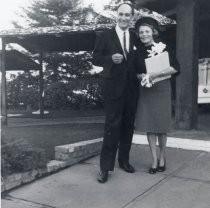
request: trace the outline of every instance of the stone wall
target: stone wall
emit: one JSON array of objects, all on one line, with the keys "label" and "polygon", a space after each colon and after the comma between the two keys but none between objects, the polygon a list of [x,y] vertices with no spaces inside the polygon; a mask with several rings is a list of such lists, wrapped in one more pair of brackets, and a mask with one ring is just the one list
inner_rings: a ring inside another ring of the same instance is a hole
[{"label": "stone wall", "polygon": [[84,141],[55,147],[55,160],[49,161],[46,167],[46,168],[20,173],[16,173],[8,176],[6,178],[2,178],[1,191],[2,192],[9,191],[9,190],[17,187],[31,182],[41,177],[49,175],[79,162],[87,159],[100,153],[102,142],[102,138],[97,139],[85,141]]}]

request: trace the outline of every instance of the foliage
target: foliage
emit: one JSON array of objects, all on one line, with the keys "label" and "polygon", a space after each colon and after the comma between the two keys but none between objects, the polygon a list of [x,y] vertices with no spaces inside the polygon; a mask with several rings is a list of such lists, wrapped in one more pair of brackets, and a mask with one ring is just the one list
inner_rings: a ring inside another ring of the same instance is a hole
[{"label": "foliage", "polygon": [[14,141],[11,143],[6,143],[2,140],[1,150],[2,154],[1,155],[1,171],[3,177],[12,173],[29,171],[32,170],[46,167],[47,160],[45,152],[42,149],[33,147],[29,144],[20,142],[20,141],[16,142]]},{"label": "foliage", "polygon": [[30,106],[33,108],[37,108],[39,96],[38,95],[38,81],[39,81],[37,76],[34,76],[30,73],[32,72],[27,72],[20,74],[20,73],[11,81],[7,83],[7,96],[8,106],[11,108],[17,108],[21,106],[25,107],[29,105]]},{"label": "foliage", "polygon": [[68,95],[68,100],[70,104],[71,108],[75,109],[79,109],[92,108],[90,109],[102,108],[103,106],[102,89],[101,84],[101,79],[99,78],[89,78],[91,79],[81,80],[77,80],[77,87],[74,87],[73,93],[71,92],[72,93]]},{"label": "foliage", "polygon": [[[95,79],[95,83],[92,83],[94,76],[89,73],[92,68],[91,59],[92,57],[90,52],[86,51],[81,51],[79,52],[63,52],[45,53],[43,57],[44,61],[44,100],[45,108],[52,109],[63,109],[73,107],[71,108],[78,109],[86,107],[84,106],[91,107],[102,106],[101,87],[100,78]],[[94,21],[102,23],[110,20],[99,15],[95,12],[91,6],[86,8],[81,8],[81,0],[41,0],[43,1],[34,0],[32,4],[29,8],[23,10],[22,16],[28,21],[29,26],[36,27],[42,27],[60,25],[89,24]],[[23,108],[29,105],[34,109],[38,109],[39,97],[39,93],[38,76],[32,74],[28,72],[29,73],[20,74],[8,84],[8,104],[10,108],[19,108],[22,104]],[[18,27],[20,25],[13,23]],[[74,93],[79,91],[81,93]]]},{"label": "foliage", "polygon": [[[72,78],[67,82],[65,83],[61,81],[54,81],[49,84],[45,84],[44,99],[44,104],[45,108],[51,110],[68,109],[73,108],[71,109],[99,108],[103,107],[103,100],[101,90],[101,78],[88,77],[90,78],[76,78]],[[38,97],[38,91],[28,90],[27,86],[26,89],[19,86],[19,76],[15,79],[7,84],[9,86],[8,91],[8,104],[10,109],[16,109],[25,108],[29,105],[33,109],[38,109],[39,100],[38,102],[39,95]],[[38,83],[34,83],[32,88],[38,88]],[[13,89],[16,92],[11,93]],[[14,83],[18,83],[17,85]]]},{"label": "foliage", "polygon": [[[74,109],[95,108],[99,108],[103,107],[103,101],[102,94],[101,90],[102,86],[100,75],[90,75],[87,71],[87,75],[82,74],[75,75],[71,77],[63,77],[63,79],[61,75],[56,76],[50,75],[45,81],[44,102],[45,108],[50,110],[61,109],[68,109],[72,108]],[[38,109],[39,102],[38,81],[38,77],[33,75],[29,73],[24,73],[19,75],[8,83],[8,107],[11,109],[20,109],[21,107],[25,108],[28,106],[32,107],[32,109]],[[48,73],[47,69],[45,72]]]},{"label": "foliage", "polygon": [[45,92],[45,107],[48,109],[62,109],[66,107],[68,103],[66,88],[66,84],[59,82],[53,82],[47,89]]},{"label": "foliage", "polygon": [[72,79],[69,83],[55,82],[51,83],[47,88],[45,94],[45,107],[48,109],[67,109],[71,108],[74,109],[97,108],[101,108],[103,105],[103,100],[101,94],[101,90],[100,79],[95,79],[92,78],[88,79]]},{"label": "foliage", "polygon": [[[28,22],[30,26],[41,27],[52,26],[64,23],[66,18],[65,15],[69,10],[71,11],[79,4],[78,0],[70,0],[72,1],[64,0],[51,0],[39,1],[35,0],[31,3],[33,4],[28,8],[27,9],[23,8],[23,11],[25,19],[28,19]],[[70,21],[69,24],[72,24],[72,21]]]},{"label": "foliage", "polygon": [[[60,25],[65,25],[71,26],[75,24],[82,24],[80,25],[88,24],[95,21],[102,23],[104,20],[105,24],[108,20],[108,22],[112,21],[106,18],[98,18],[98,14],[94,11],[91,5],[88,7],[82,7],[82,0],[47,0],[41,1],[33,0],[32,5],[28,8],[23,8],[23,14],[21,14],[22,17],[28,21],[29,26],[36,27],[44,27]],[[14,22],[15,27],[16,26],[20,26],[18,24]]]},{"label": "foliage", "polygon": [[90,71],[92,67],[91,60],[91,56],[90,52],[87,52],[83,51],[85,52],[81,52],[77,53],[76,52],[68,53],[55,53],[47,54],[45,57],[45,62],[47,63],[46,67],[45,76],[47,83],[51,83],[55,81],[60,81],[67,82],[71,80],[73,78],[84,78],[90,76],[89,70]]}]

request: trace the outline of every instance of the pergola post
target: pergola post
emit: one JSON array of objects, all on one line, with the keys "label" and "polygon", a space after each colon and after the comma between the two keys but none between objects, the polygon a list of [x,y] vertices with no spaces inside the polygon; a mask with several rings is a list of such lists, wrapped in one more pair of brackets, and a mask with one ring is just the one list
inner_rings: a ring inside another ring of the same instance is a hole
[{"label": "pergola post", "polygon": [[180,64],[181,70],[181,74],[177,77],[176,88],[176,110],[175,115],[176,123],[176,127],[182,129],[190,129],[197,128],[198,107],[197,103],[198,95],[198,55],[199,51],[198,48],[199,44],[198,29],[199,17],[198,0],[177,0],[177,57]]},{"label": "pergola post", "polygon": [[1,119],[2,125],[7,125],[7,98],[6,93],[7,95],[6,90],[6,69],[5,64],[6,66],[5,62],[6,56],[5,52],[6,54],[6,46],[4,38],[2,38],[2,50],[0,66],[1,68]]},{"label": "pergola post", "polygon": [[44,116],[44,86],[43,71],[43,52],[44,51],[40,50],[39,59],[39,65],[40,63],[39,72],[39,104],[40,114],[40,118],[43,118]]}]

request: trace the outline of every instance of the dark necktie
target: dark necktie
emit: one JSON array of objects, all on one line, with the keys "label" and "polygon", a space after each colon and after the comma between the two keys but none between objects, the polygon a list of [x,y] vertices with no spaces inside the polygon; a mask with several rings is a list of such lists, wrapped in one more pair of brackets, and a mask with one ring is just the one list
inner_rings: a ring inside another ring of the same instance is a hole
[{"label": "dark necktie", "polygon": [[126,60],[127,58],[128,52],[126,46],[126,32],[124,32],[123,35],[123,48],[125,56]]}]

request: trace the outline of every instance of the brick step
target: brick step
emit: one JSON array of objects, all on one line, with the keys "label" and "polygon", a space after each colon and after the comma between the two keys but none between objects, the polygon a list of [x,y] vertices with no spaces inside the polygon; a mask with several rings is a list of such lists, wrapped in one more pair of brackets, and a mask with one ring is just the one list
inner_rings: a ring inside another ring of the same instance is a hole
[{"label": "brick step", "polygon": [[96,155],[100,153],[102,142],[102,138],[98,138],[100,139],[89,140],[87,141],[83,141],[71,144],[64,145],[58,146],[55,147],[55,160],[65,162],[67,166],[70,165],[74,164],[78,162],[86,159]]}]

